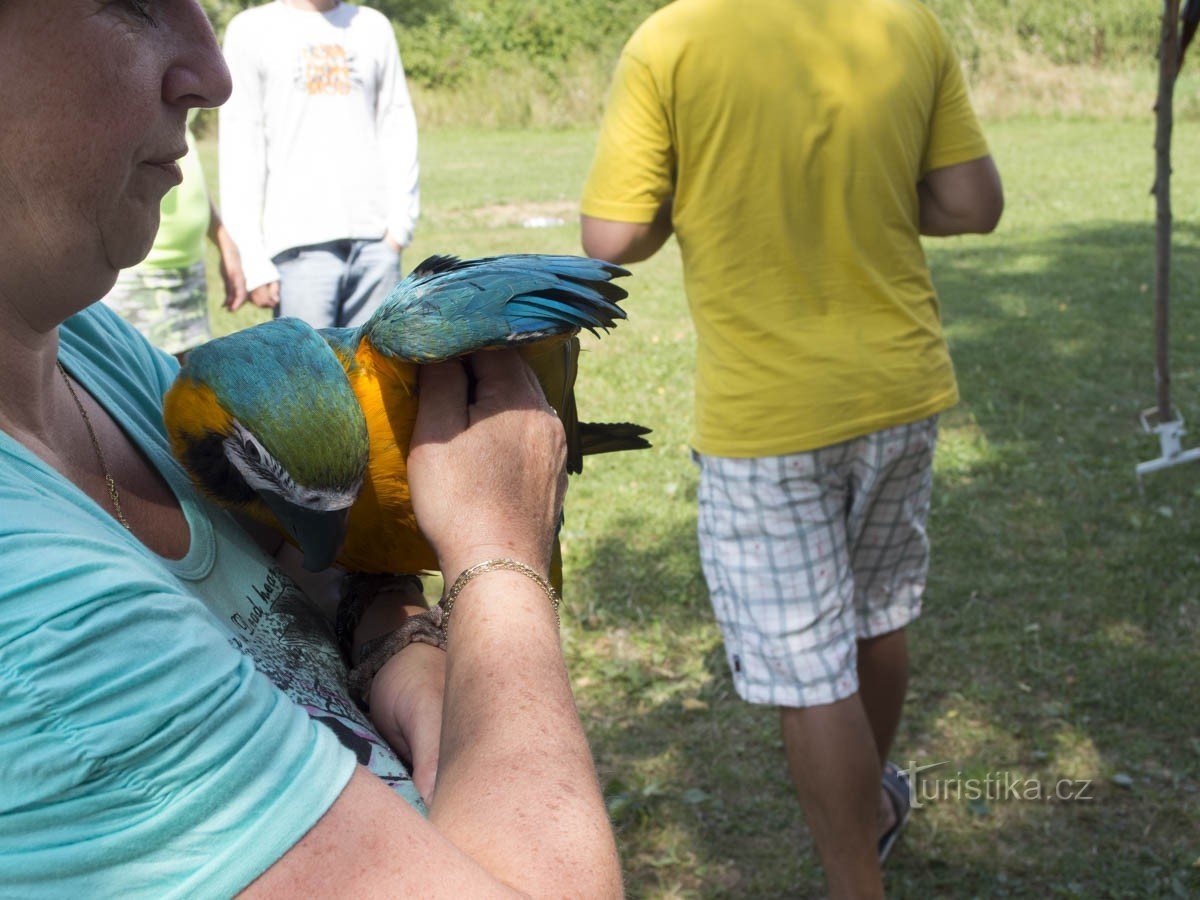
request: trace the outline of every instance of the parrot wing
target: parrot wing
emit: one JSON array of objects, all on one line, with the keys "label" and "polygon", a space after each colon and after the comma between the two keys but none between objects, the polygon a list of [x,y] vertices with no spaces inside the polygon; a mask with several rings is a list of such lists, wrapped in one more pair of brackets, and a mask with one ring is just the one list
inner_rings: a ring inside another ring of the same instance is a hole
[{"label": "parrot wing", "polygon": [[431,256],[395,287],[361,331],[361,336],[384,354],[417,363],[437,362],[483,349],[526,344],[556,335],[610,328],[626,315],[618,304],[628,293],[610,280],[630,273],[610,263],[574,256],[515,254],[466,261],[446,256]]}]

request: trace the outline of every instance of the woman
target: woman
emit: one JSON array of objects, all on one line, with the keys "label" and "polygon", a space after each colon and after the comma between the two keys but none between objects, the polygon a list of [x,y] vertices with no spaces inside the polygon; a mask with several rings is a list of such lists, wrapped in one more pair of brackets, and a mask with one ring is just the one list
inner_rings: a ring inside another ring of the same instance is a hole
[{"label": "woman", "polygon": [[[612,837],[565,674],[552,605],[539,583],[522,572],[476,566],[495,557],[513,558],[544,574],[563,492],[563,433],[527,369],[510,354],[484,354],[472,361],[476,399],[468,404],[466,371],[456,362],[426,369],[410,465],[414,503],[448,581],[459,584],[446,651],[414,642],[387,660],[369,689],[376,728],[410,754],[429,803],[428,819],[398,794],[410,784],[391,770],[373,730],[350,710],[331,635],[285,573],[227,516],[201,504],[167,454],[157,403],[176,366],[102,306],[91,304],[152,246],[161,198],[177,180],[188,109],[222,103],[230,83],[210,28],[195,0],[2,0],[0,9],[0,651],[0,894],[20,896],[109,895],[393,896],[618,895],[621,889]],[[386,631],[407,615],[395,597],[379,597],[366,609],[356,640]]]}]

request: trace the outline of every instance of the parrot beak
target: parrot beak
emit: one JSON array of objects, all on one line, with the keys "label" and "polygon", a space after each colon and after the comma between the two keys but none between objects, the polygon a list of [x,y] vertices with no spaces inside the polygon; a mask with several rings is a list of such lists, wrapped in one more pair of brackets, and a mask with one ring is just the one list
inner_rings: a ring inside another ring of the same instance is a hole
[{"label": "parrot beak", "polygon": [[264,491],[260,495],[282,526],[292,535],[303,554],[303,566],[307,571],[318,572],[333,566],[345,536],[348,508],[330,511],[311,510],[289,502],[274,494]]}]

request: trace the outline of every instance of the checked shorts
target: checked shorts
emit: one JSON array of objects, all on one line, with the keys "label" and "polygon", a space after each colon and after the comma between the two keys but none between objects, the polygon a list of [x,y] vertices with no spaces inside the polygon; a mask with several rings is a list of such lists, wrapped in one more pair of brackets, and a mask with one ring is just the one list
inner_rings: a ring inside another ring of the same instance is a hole
[{"label": "checked shorts", "polygon": [[721,628],[736,690],[748,702],[791,707],[805,707],[833,703],[857,692],[856,640],[883,635],[903,627],[919,616],[930,556],[926,527],[931,493],[932,463],[937,437],[937,415],[811,451],[773,457],[731,458],[693,454],[700,467],[698,530],[701,560],[716,618]]},{"label": "checked shorts", "polygon": [[161,269],[145,266],[122,270],[114,287],[102,300],[158,348],[172,354],[179,354],[191,350],[210,339],[207,306],[207,286],[205,264],[201,261],[189,267],[174,269]]}]

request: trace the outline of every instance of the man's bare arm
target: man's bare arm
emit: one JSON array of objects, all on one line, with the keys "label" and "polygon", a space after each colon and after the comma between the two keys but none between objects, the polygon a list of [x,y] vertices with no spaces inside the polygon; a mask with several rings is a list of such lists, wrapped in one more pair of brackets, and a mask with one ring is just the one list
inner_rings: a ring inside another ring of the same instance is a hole
[{"label": "man's bare arm", "polygon": [[920,233],[931,236],[946,236],[970,233],[989,233],[996,227],[1004,207],[1003,189],[999,174],[991,155],[974,160],[930,171],[917,185],[920,207]]},{"label": "man's bare arm", "polygon": [[673,233],[671,217],[672,198],[667,198],[660,206],[653,221],[646,223],[632,223],[597,218],[581,214],[581,235],[584,252],[590,257],[620,264],[639,262],[652,257]]}]

